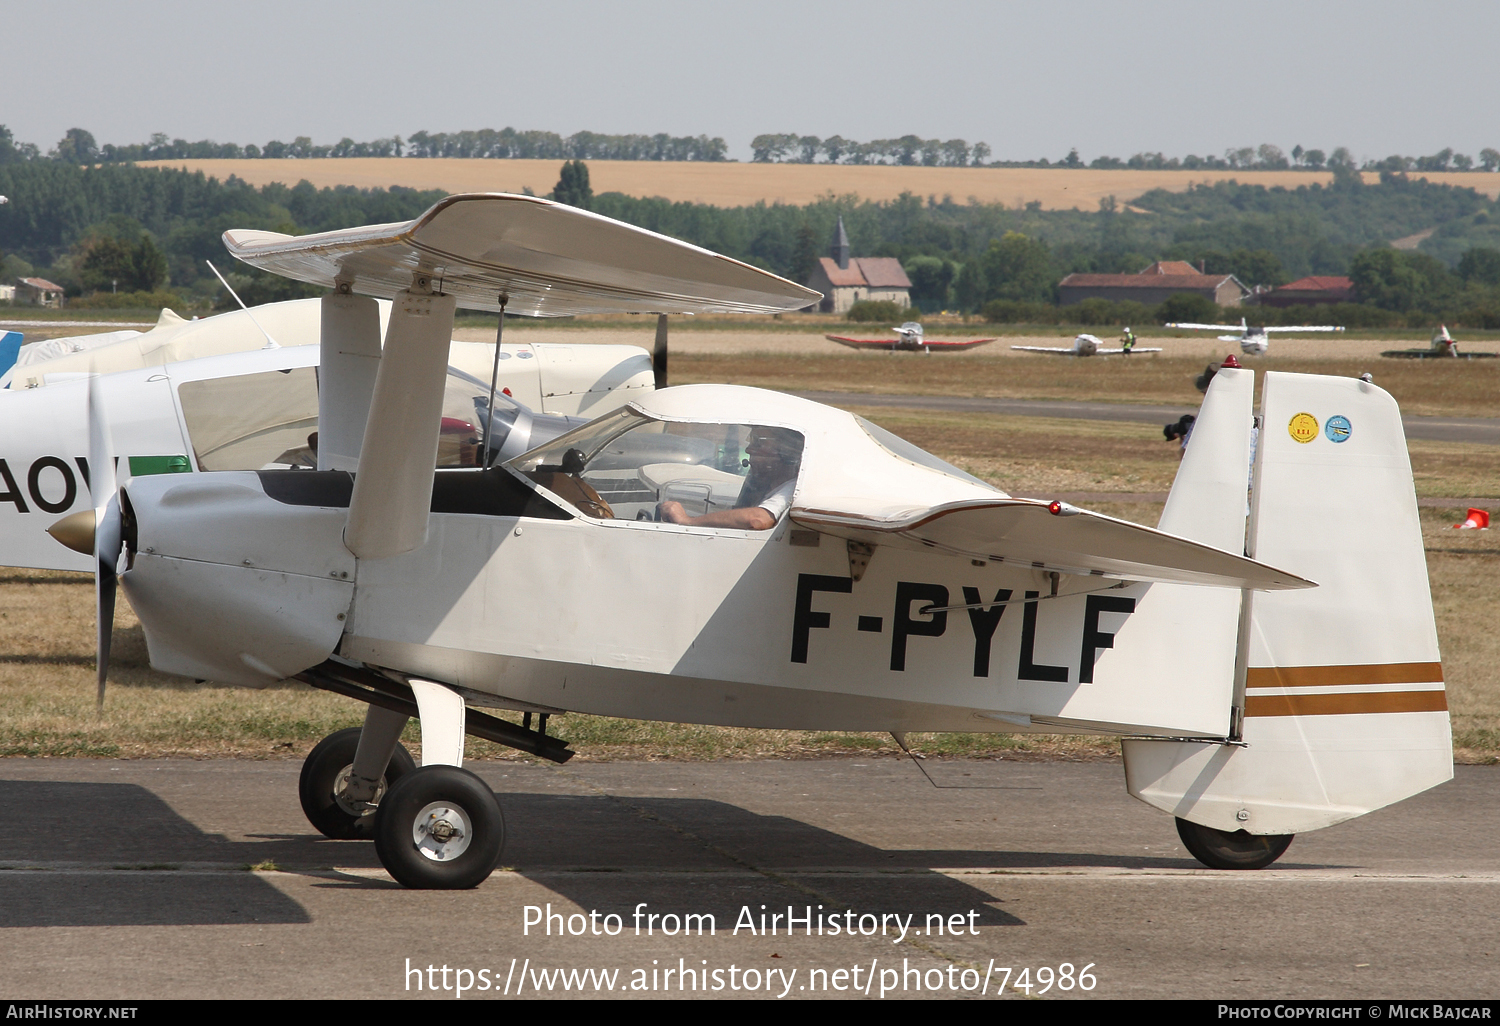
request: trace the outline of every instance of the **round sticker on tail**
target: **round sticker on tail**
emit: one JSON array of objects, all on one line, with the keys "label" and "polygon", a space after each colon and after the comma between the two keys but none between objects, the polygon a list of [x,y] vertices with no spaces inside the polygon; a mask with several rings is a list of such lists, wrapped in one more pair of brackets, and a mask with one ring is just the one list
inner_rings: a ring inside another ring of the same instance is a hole
[{"label": "round sticker on tail", "polygon": [[1319,423],[1314,416],[1305,412],[1295,414],[1287,427],[1292,438],[1299,443],[1305,444],[1310,442],[1317,436],[1319,429]]},{"label": "round sticker on tail", "polygon": [[1341,443],[1347,441],[1350,436],[1352,429],[1351,422],[1345,417],[1341,415],[1336,415],[1329,418],[1324,427],[1324,433],[1329,440],[1335,443]]}]

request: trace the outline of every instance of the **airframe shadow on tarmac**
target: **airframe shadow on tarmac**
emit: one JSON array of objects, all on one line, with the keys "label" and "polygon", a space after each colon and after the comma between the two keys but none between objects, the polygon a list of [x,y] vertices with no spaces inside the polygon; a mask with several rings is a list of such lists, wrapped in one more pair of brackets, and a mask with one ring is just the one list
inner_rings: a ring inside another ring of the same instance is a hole
[{"label": "airframe shadow on tarmac", "polygon": [[[0,875],[0,927],[308,923],[312,919],[301,906],[253,872],[165,872],[188,862],[249,863],[267,858],[258,845],[236,844],[199,830],[148,789],[140,785],[0,780],[0,816],[15,827],[0,837],[0,862],[12,867]],[[95,872],[54,871],[71,863],[99,869]]]}]

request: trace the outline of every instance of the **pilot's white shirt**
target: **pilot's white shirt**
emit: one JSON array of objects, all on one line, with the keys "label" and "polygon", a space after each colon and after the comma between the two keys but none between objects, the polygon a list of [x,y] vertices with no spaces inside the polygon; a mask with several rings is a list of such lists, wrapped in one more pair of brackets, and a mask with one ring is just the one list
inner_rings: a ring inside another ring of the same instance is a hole
[{"label": "pilot's white shirt", "polygon": [[795,488],[796,480],[792,479],[785,482],[758,504],[759,508],[766,509],[777,522],[789,508]]}]

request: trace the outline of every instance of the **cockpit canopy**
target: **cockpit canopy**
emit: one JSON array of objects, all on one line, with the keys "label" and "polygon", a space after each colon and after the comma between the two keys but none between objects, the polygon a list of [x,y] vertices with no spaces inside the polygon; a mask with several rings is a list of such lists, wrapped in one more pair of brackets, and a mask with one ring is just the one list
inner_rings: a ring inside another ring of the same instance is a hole
[{"label": "cockpit canopy", "polygon": [[691,385],[656,391],[621,410],[561,436],[511,462],[507,466],[595,517],[654,520],[658,503],[675,499],[690,517],[762,503],[765,473],[752,473],[752,463],[771,448],[789,465],[780,482],[795,480],[794,507],[855,510],[879,520],[942,502],[1003,495],[996,488],[865,419],[793,396],[737,386]]}]

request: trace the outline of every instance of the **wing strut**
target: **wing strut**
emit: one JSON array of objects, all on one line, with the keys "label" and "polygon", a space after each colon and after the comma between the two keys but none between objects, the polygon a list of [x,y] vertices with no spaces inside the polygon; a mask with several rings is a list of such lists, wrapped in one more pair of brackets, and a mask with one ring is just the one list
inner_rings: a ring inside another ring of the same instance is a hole
[{"label": "wing strut", "polygon": [[509,294],[502,293],[499,297],[499,319],[490,387],[483,439],[483,457],[481,464],[483,468],[487,468],[492,464],[491,445],[494,405],[498,384],[498,368],[501,356],[506,307],[509,301]]},{"label": "wing strut", "polygon": [[441,410],[456,303],[454,296],[433,294],[430,275],[420,271],[413,275],[411,288],[395,296],[367,423],[345,531],[345,546],[359,559],[379,559],[420,548],[426,538],[441,421]]}]

